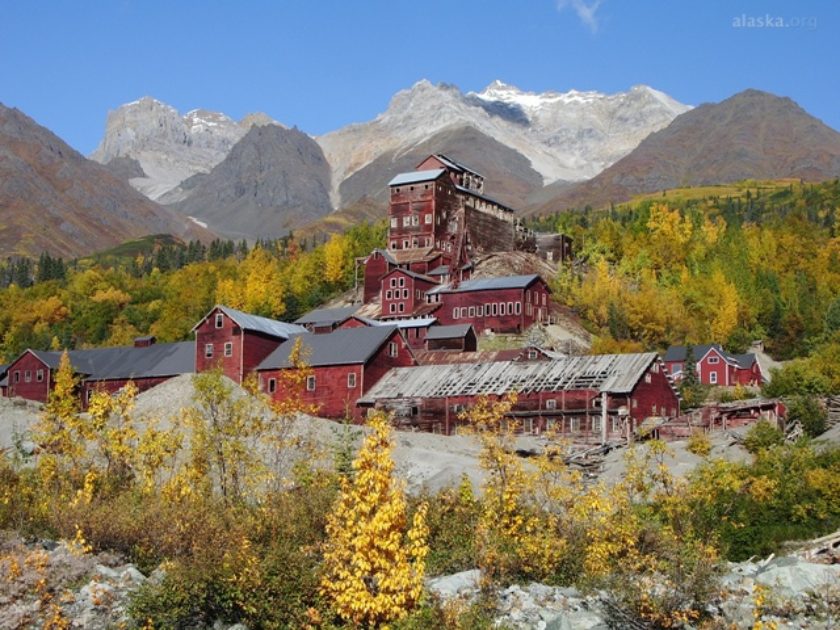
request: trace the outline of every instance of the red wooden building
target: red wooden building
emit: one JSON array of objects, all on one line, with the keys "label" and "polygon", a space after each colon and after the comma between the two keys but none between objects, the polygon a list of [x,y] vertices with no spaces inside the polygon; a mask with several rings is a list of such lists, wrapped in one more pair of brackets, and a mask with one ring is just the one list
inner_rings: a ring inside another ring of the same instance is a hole
[{"label": "red wooden building", "polygon": [[309,332],[304,327],[242,312],[222,305],[217,305],[198,322],[191,331],[195,333],[195,367],[197,372],[203,372],[220,366],[225,375],[235,382],[241,384],[246,376],[255,370],[260,363],[282,343],[294,335]]},{"label": "red wooden building", "polygon": [[458,414],[474,405],[479,396],[497,397],[516,391],[519,397],[509,416],[520,421],[524,430],[537,433],[550,427],[574,439],[597,442],[631,435],[645,418],[655,416],[674,417],[679,414],[680,400],[664,365],[655,353],[585,356],[525,362],[506,361],[491,363],[436,365],[393,369],[358,402],[363,409],[381,408],[393,411],[398,424],[449,434],[459,423]]},{"label": "red wooden building", "polygon": [[471,323],[478,334],[485,331],[502,332],[521,332],[536,323],[546,321],[549,314],[550,289],[539,275],[527,275],[474,279],[439,286],[427,292],[427,303],[440,305],[434,313],[441,324]]},{"label": "red wooden building", "polygon": [[667,367],[676,381],[680,381],[683,376],[686,362],[691,355],[695,363],[695,372],[699,382],[706,385],[719,386],[750,385],[759,386],[767,381],[755,354],[750,353],[740,354],[733,354],[726,351],[718,343],[693,346],[671,346],[663,357]]},{"label": "red wooden building", "polygon": [[346,321],[352,318],[358,309],[360,305],[352,305],[339,307],[314,309],[294,321],[294,324],[305,327],[311,332],[318,334],[331,332],[337,328],[341,327]]},{"label": "red wooden building", "polygon": [[367,391],[389,370],[394,367],[415,365],[415,359],[405,339],[396,326],[361,326],[337,330],[328,334],[296,336],[282,344],[261,363],[258,369],[261,389],[280,401],[285,393],[280,386],[282,371],[294,368],[289,357],[297,339],[301,341],[302,359],[311,371],[303,396],[305,402],[317,408],[316,415],[327,418],[361,417],[355,403]]},{"label": "red wooden building", "polygon": [[434,278],[418,273],[403,269],[394,269],[382,277],[381,284],[381,317],[388,318],[410,317],[421,307],[426,305],[426,294],[439,285]]},{"label": "red wooden building", "polygon": [[[85,408],[93,391],[116,392],[130,381],[142,392],[175,376],[195,372],[195,357],[194,344],[190,342],[155,344],[153,338],[140,338],[134,347],[116,347],[69,351],[68,356],[75,373],[80,380],[79,393],[81,403]],[[7,396],[13,397],[18,396],[32,401],[46,402],[55,384],[55,377],[62,356],[61,352],[32,350],[28,349],[7,366],[5,373],[8,380]]]}]

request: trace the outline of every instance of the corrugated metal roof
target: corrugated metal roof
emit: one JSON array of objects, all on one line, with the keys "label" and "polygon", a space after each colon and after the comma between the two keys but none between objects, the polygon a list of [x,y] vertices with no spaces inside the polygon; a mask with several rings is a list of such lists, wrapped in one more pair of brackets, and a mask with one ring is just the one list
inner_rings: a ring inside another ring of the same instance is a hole
[{"label": "corrugated metal roof", "polygon": [[417,171],[402,173],[395,176],[388,184],[388,186],[396,186],[435,180],[442,175],[446,171],[443,169],[430,169],[432,170]]},{"label": "corrugated metal roof", "polygon": [[429,290],[427,294],[447,293],[517,288],[525,288],[531,284],[535,280],[541,277],[537,274],[508,276],[474,279],[467,280],[460,283],[458,287],[453,289],[451,283],[444,284]]},{"label": "corrugated metal roof", "polygon": [[[69,351],[68,355],[75,372],[84,375],[86,380],[102,380],[148,378],[176,375],[195,372],[195,342],[177,342],[179,343],[155,344],[145,347],[116,347]],[[29,350],[52,370],[58,369],[60,363],[62,352]]]},{"label": "corrugated metal roof", "polygon": [[458,185],[455,188],[461,192],[498,206],[502,209],[508,212],[515,212],[514,209],[496,200],[469,188]]},{"label": "corrugated metal roof", "polygon": [[379,253],[389,262],[393,264],[402,264],[414,262],[421,262],[434,259],[440,257],[442,253],[435,251],[434,247],[424,247],[424,248],[388,249],[377,248],[374,251]]},{"label": "corrugated metal roof", "polygon": [[303,362],[312,367],[366,363],[398,328],[394,326],[373,326],[339,329],[327,334],[308,334],[295,336],[284,342],[263,361],[258,368],[258,370],[292,368],[289,358],[297,338],[302,341]]},{"label": "corrugated metal roof", "polygon": [[380,320],[364,317],[357,318],[369,326],[385,327],[390,326],[395,326],[400,329],[409,328],[419,328],[432,326],[438,319],[434,317],[419,317],[403,319],[387,320]]},{"label": "corrugated metal roof", "polygon": [[[429,157],[434,157],[446,165],[453,170],[460,171],[466,171],[480,177],[484,177],[479,172],[441,153],[437,153]],[[422,161],[425,162],[427,158]]]},{"label": "corrugated metal roof", "polygon": [[294,323],[300,325],[325,323],[323,324],[340,323],[355,313],[358,309],[360,305],[353,305],[341,307],[315,309],[298,318]]},{"label": "corrugated metal roof", "polygon": [[448,325],[434,326],[430,328],[427,334],[427,339],[452,339],[465,337],[472,328],[472,324],[459,324],[455,325]]},{"label": "corrugated metal roof", "polygon": [[657,357],[655,353],[583,356],[544,361],[530,362],[505,361],[501,362],[426,366],[391,369],[367,394],[361,402],[372,403],[379,399],[424,398],[440,398],[449,396],[502,395],[511,392],[544,392],[586,390],[615,393],[630,393]]},{"label": "corrugated metal roof", "polygon": [[272,336],[287,339],[292,335],[305,333],[308,331],[303,327],[292,323],[282,322],[264,317],[242,312],[223,305],[217,305],[195,325],[192,330],[195,331],[202,322],[206,320],[212,312],[218,308],[235,322],[244,330],[249,330],[263,333]]}]

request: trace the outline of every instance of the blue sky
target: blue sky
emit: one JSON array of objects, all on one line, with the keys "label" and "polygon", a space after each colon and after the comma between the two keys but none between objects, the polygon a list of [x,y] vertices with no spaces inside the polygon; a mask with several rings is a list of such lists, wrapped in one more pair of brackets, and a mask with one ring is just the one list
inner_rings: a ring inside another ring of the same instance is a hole
[{"label": "blue sky", "polygon": [[102,135],[108,110],[147,94],[185,111],[199,107],[222,111],[236,118],[261,110],[280,121],[317,135],[352,122],[369,120],[386,108],[391,95],[421,79],[457,84],[464,91],[481,89],[496,78],[532,91],[577,89],[616,92],[644,82],[690,104],[721,100],[749,86],[788,96],[836,129],[840,129],[840,3],[833,0],[773,1],[586,0],[330,1],[96,0],[52,2],[0,0],[0,103],[18,107],[84,153],[92,152]]}]

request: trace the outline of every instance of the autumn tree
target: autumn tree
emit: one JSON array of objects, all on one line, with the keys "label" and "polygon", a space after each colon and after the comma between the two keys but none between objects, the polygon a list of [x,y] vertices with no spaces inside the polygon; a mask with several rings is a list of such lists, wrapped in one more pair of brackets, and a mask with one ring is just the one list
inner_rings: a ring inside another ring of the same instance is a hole
[{"label": "autumn tree", "polygon": [[344,620],[357,626],[375,627],[406,616],[417,605],[422,592],[427,548],[426,505],[418,509],[408,530],[407,508],[403,484],[394,478],[394,463],[391,456],[393,446],[387,416],[378,412],[367,421],[371,431],[365,439],[358,456],[353,462],[354,476],[343,479],[340,495],[327,521],[321,591],[331,601],[336,612]]}]

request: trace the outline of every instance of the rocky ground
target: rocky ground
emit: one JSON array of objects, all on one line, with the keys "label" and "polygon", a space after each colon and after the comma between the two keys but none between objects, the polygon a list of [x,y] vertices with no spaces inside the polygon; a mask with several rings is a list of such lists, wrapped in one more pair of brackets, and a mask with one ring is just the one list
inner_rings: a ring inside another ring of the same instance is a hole
[{"label": "rocky ground", "polygon": [[[727,571],[721,578],[721,592],[706,606],[707,617],[697,627],[734,629],[771,628],[790,630],[803,628],[826,629],[840,627],[840,565],[817,564],[794,557],[781,557],[762,562],[747,562],[729,565]],[[552,587],[537,583],[525,585],[513,585],[497,592],[497,624],[503,628],[549,630],[580,630],[636,627],[647,627],[619,616],[607,592],[585,593],[573,587]],[[479,572],[474,570],[428,580],[428,589],[446,603],[469,602],[479,596]],[[762,593],[763,603],[757,606],[757,593]]]}]

